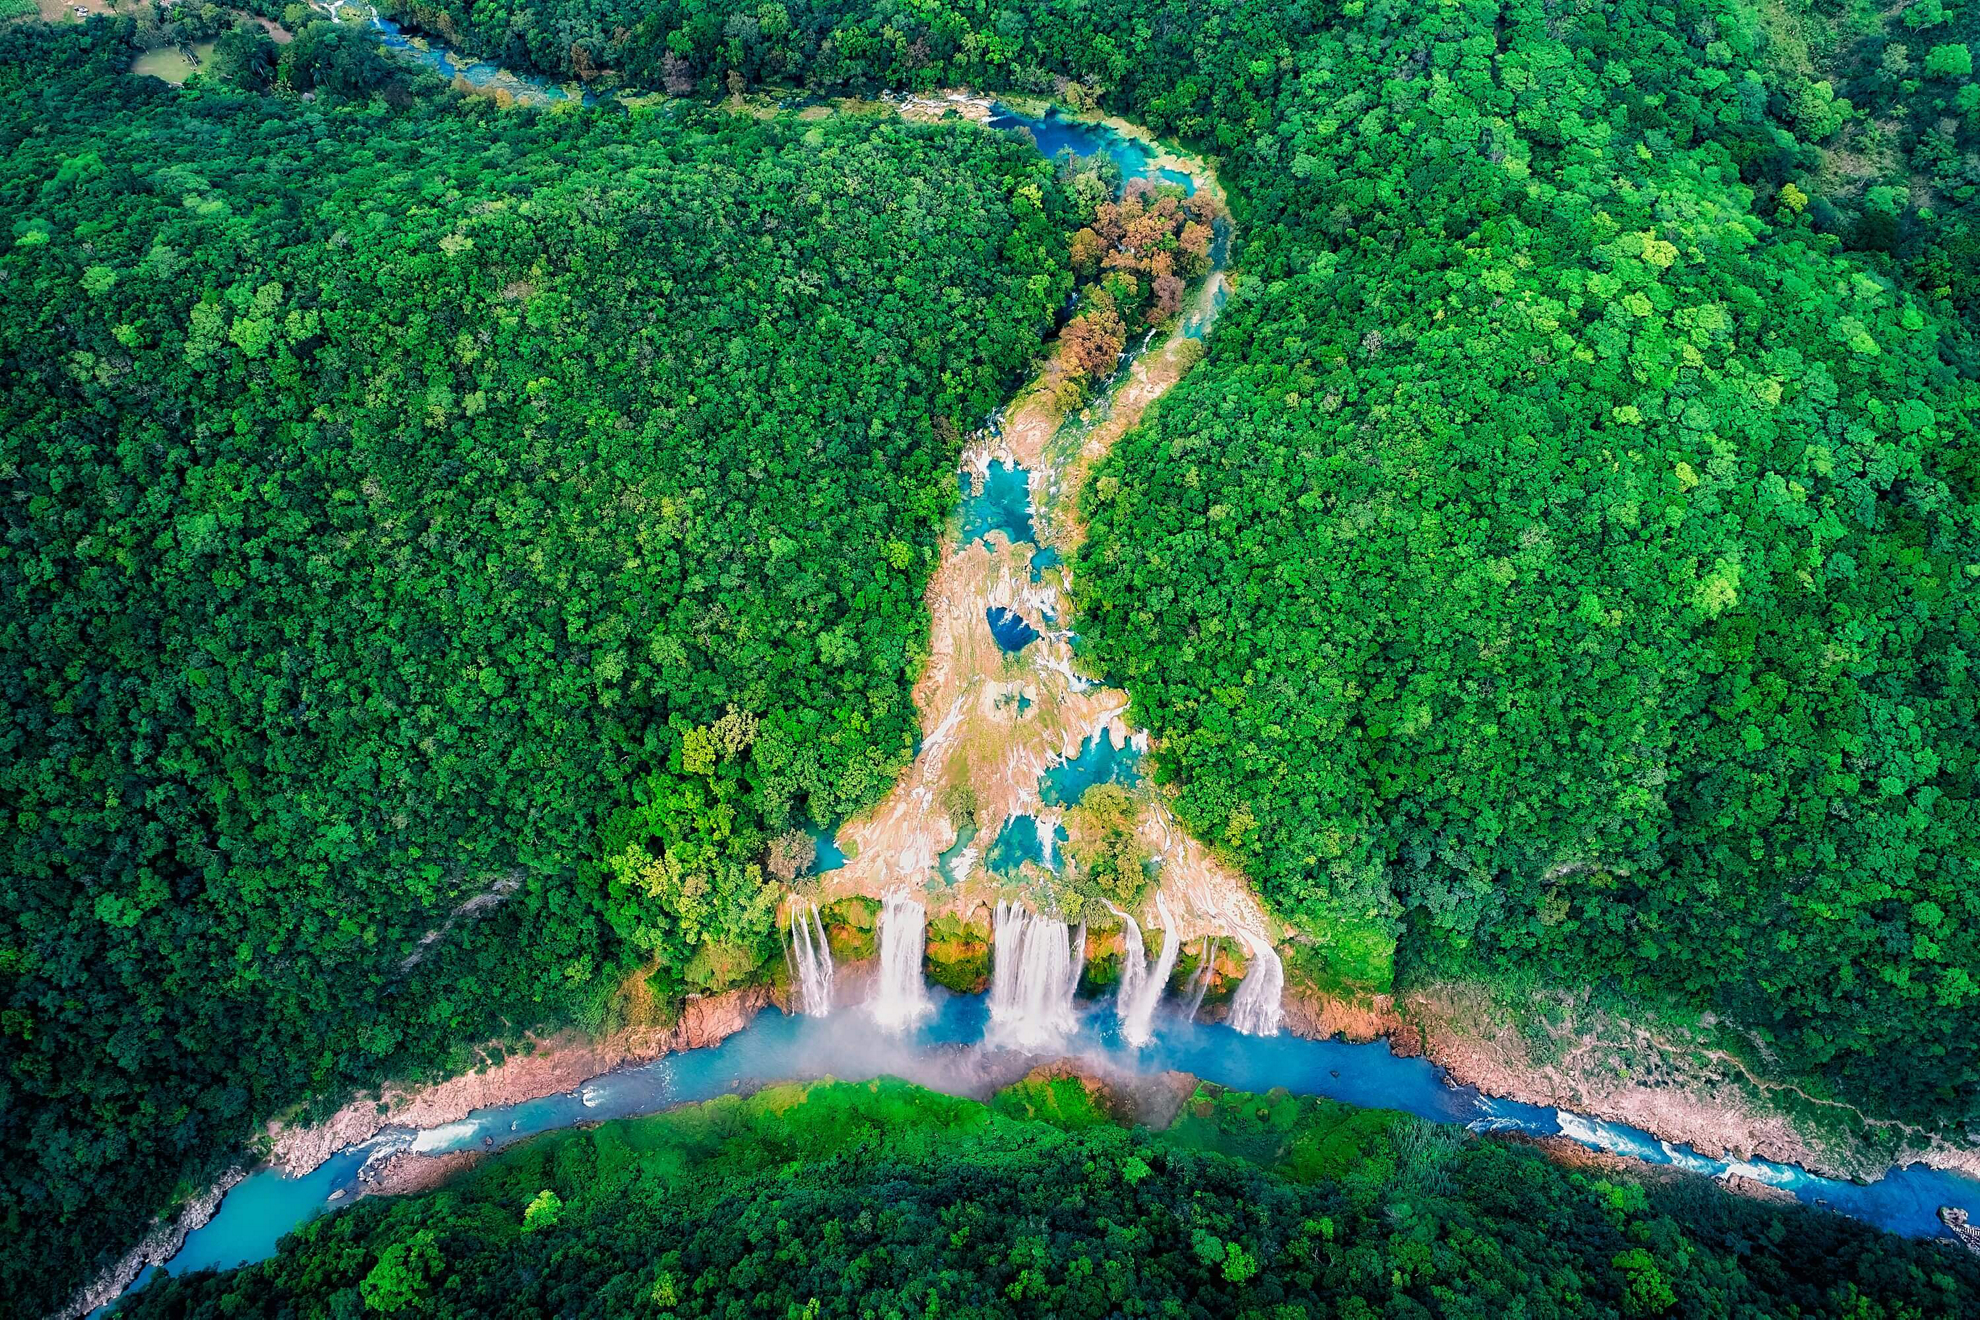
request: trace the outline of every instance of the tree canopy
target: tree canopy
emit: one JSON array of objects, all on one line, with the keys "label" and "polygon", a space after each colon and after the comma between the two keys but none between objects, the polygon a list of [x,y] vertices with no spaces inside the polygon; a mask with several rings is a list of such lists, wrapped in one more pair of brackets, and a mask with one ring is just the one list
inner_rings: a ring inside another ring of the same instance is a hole
[{"label": "tree canopy", "polygon": [[126,73],[128,25],[0,29],[0,211],[13,218],[0,257],[0,438],[7,489],[0,569],[7,884],[0,887],[6,1228],[0,1291],[31,1310],[131,1238],[180,1178],[207,1176],[271,1115],[390,1076],[473,1063],[466,1046],[543,1023],[600,1026],[606,999],[629,969],[658,967],[663,990],[734,982],[775,951],[768,841],[872,801],[908,760],[917,734],[909,692],[929,627],[921,595],[953,495],[958,438],[1020,381],[1069,286],[1066,205],[1050,163],[1011,137],[882,117],[765,123],[688,106],[629,114],[502,114],[482,100],[278,97],[213,85],[184,93]]},{"label": "tree canopy", "polygon": [[[1066,0],[1018,8],[710,0],[572,7],[559,0],[468,6],[411,4],[413,19],[505,59],[566,70],[578,45],[593,65],[687,89],[790,79],[817,88],[1004,86],[1118,111],[1215,154],[1245,241],[1237,294],[1202,365],[1096,471],[1084,508],[1093,533],[1076,567],[1083,639],[1159,738],[1156,762],[1190,827],[1244,867],[1280,912],[1381,990],[1394,972],[1603,982],[1682,1014],[1725,1014],[1744,1053],[1874,1108],[1938,1122],[1972,1118],[1980,1080],[1974,647],[1979,644],[1972,252],[1980,98],[1957,48],[1975,7],[1920,4],[1872,17],[1735,0],[1605,4]],[[1101,357],[1125,324],[1096,307],[1075,337]]]},{"label": "tree canopy", "polygon": [[[1100,276],[1071,335],[1095,369],[1200,258],[1205,218],[1160,190],[1112,202],[1013,141],[958,126],[720,113],[694,103],[512,114],[450,96],[350,31],[297,14],[298,39],[274,53],[243,31],[185,92],[126,74],[140,24],[0,28],[0,460],[7,484],[0,634],[8,884],[0,890],[4,1295],[30,1307],[56,1298],[275,1113],[392,1074],[471,1063],[464,1044],[543,1022],[601,1023],[612,988],[637,968],[669,994],[748,977],[773,948],[768,906],[805,827],[871,802],[912,754],[923,604],[959,436],[1007,397],[1083,269]],[[1615,985],[1645,1005],[1728,1021],[1742,1051],[1812,1091],[1935,1125],[1973,1117],[1980,1072],[1975,886],[1976,378],[1974,7],[1923,0],[1888,12],[1741,1],[1049,0],[1019,8],[920,0],[443,0],[393,10],[469,50],[524,69],[714,97],[764,85],[853,92],[975,84],[1124,113],[1215,156],[1245,247],[1208,356],[1094,474],[1076,572],[1085,645],[1157,736],[1155,768],[1189,827],[1242,867],[1305,940],[1355,954],[1366,984],[1455,975]],[[416,1296],[440,1245],[407,1240],[366,1298]]]}]

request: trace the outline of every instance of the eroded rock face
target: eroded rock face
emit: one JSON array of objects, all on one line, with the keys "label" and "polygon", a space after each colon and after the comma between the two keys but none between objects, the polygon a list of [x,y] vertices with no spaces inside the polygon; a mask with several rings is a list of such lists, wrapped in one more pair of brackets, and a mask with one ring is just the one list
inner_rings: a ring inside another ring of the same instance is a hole
[{"label": "eroded rock face", "polygon": [[766,987],[751,987],[721,994],[688,999],[675,1029],[675,1040],[651,1057],[686,1049],[698,1049],[717,1043],[747,1026],[771,999]]},{"label": "eroded rock face", "polygon": [[387,1127],[429,1128],[461,1120],[473,1109],[510,1104],[569,1091],[582,1083],[625,1064],[644,1062],[672,1053],[714,1045],[743,1028],[774,999],[771,987],[759,985],[687,1000],[677,1021],[668,1028],[634,1027],[599,1039],[564,1033],[541,1042],[534,1053],[512,1055],[499,1064],[432,1084],[406,1088],[388,1087],[382,1100],[352,1100],[325,1122],[300,1129],[270,1124],[271,1164],[297,1177],[318,1167],[337,1150],[368,1141]]},{"label": "eroded rock face", "polygon": [[1970,1251],[1980,1254],[1980,1228],[1973,1225],[1966,1211],[1958,1207],[1940,1206],[1936,1212],[1938,1217],[1952,1232],[1959,1242]]},{"label": "eroded rock face", "polygon": [[248,1175],[245,1168],[232,1169],[205,1191],[183,1205],[175,1216],[157,1223],[116,1265],[103,1272],[62,1309],[53,1313],[54,1320],[75,1320],[117,1298],[145,1269],[154,1264],[161,1265],[179,1253],[189,1235],[206,1225],[213,1217],[226,1193]]},{"label": "eroded rock face", "polygon": [[1311,1039],[1341,1038],[1352,1043],[1364,1043],[1386,1036],[1393,1036],[1402,1030],[1403,1024],[1389,995],[1373,995],[1361,1000],[1349,1000],[1289,987],[1282,1002],[1285,1028],[1294,1034]]}]

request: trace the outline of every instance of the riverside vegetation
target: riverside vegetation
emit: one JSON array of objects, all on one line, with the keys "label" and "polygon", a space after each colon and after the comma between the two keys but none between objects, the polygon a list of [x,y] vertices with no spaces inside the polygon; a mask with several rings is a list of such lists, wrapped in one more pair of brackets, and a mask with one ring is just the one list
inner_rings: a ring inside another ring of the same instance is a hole
[{"label": "riverside vegetation", "polygon": [[682,88],[786,79],[817,87],[999,85],[1105,106],[1215,152],[1246,242],[1244,289],[1193,373],[1089,483],[1078,603],[1096,664],[1131,693],[1187,824],[1240,861],[1279,912],[1325,948],[1334,981],[1376,989],[1457,974],[1510,983],[1608,984],[1683,1021],[1729,1019],[1734,1048],[1843,1102],[1933,1125],[1971,1117],[1980,1070],[1974,856],[1976,544],[1973,307],[1962,260],[1980,229],[1971,5],[1913,4],[1887,14],[1713,0],[1678,4],[1050,3],[980,14],[969,6],[589,4],[520,0],[501,7],[410,4],[410,17],[495,58],[546,69],[606,68]]},{"label": "riverside vegetation", "polygon": [[[6,782],[4,1216],[0,1293],[24,1311],[51,1305],[160,1206],[162,1189],[200,1180],[278,1111],[389,1076],[469,1066],[468,1044],[546,1020],[596,1025],[627,968],[660,966],[660,992],[748,975],[774,946],[768,844],[806,818],[840,816],[882,792],[912,751],[911,664],[928,624],[919,594],[950,497],[958,435],[1010,391],[1070,288],[1063,198],[1051,166],[1011,137],[881,119],[765,124],[685,106],[639,116],[509,116],[478,100],[283,99],[221,86],[188,97],[122,71],[132,54],[119,24],[0,30],[8,244],[0,259],[6,463]],[[621,878],[600,863],[630,837],[652,837],[665,866]],[[363,44],[384,85],[407,75]]]},{"label": "riverside vegetation", "polygon": [[1980,1259],[1877,1232],[1816,1210],[1747,1201],[1692,1178],[1648,1179],[1601,1165],[1568,1172],[1526,1144],[1471,1139],[1399,1114],[1316,1099],[1198,1089],[1160,1130],[1126,1125],[1116,1097],[1082,1078],[1033,1076],[982,1104],[891,1081],[788,1086],[535,1140],[487,1160],[437,1193],[361,1203],[304,1226],[269,1260],[227,1273],[174,1277],[145,1289],[119,1314],[155,1318],[251,1314],[336,1315],[809,1316],[930,1315],[1462,1317],[1722,1315],[1950,1319],[1980,1306]]},{"label": "riverside vegetation", "polygon": [[[693,106],[515,115],[443,95],[350,30],[294,12],[295,42],[230,33],[190,93],[127,75],[134,25],[0,29],[4,417],[8,872],[0,919],[8,1164],[0,1291],[25,1310],[52,1303],[279,1111],[393,1075],[468,1064],[468,1043],[548,1022],[601,1026],[628,971],[663,998],[761,975],[806,823],[832,821],[877,799],[913,753],[911,688],[959,435],[1004,399],[1073,286],[1074,198],[1029,149],[965,127],[738,119]],[[1337,984],[1382,991],[1444,976],[1604,987],[1678,1019],[1727,1021],[1735,1048],[1814,1095],[1937,1128],[1971,1119],[1980,1072],[1973,805],[1975,754],[1974,133],[1969,5],[1840,14],[1798,4],[1044,3],[1028,6],[518,2],[407,7],[401,16],[505,64],[594,81],[601,69],[687,96],[784,82],[826,92],[973,84],[1107,107],[1214,154],[1245,242],[1239,289],[1199,364],[1087,484],[1078,601],[1094,665],[1130,691],[1181,819],[1245,870]]]}]

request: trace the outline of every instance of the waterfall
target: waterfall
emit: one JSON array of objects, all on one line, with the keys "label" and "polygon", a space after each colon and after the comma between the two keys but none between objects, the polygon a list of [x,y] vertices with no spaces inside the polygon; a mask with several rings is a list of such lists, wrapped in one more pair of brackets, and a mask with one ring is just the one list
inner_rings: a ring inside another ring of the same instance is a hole
[{"label": "waterfall", "polygon": [[1134,917],[1108,904],[1109,908],[1125,920],[1122,976],[1116,999],[1117,1011],[1126,1041],[1137,1048],[1152,1039],[1152,1020],[1175,964],[1180,946],[1173,918],[1162,895],[1157,892],[1156,904],[1164,935],[1164,948],[1153,971],[1147,967],[1142,933]]},{"label": "waterfall", "polygon": [[896,1032],[910,1028],[933,1008],[927,993],[922,970],[926,917],[924,906],[899,891],[885,896],[879,923],[880,970],[879,985],[871,1004],[873,1015],[881,1027]]},{"label": "waterfall", "polygon": [[800,908],[793,908],[791,927],[791,948],[795,965],[795,978],[801,991],[800,1008],[805,1015],[824,1017],[831,1011],[834,971],[832,956],[816,903],[810,905],[809,916]]},{"label": "waterfall", "polygon": [[1124,921],[1121,974],[1116,997],[1117,1016],[1125,1024],[1131,1014],[1131,1006],[1139,999],[1142,983],[1147,976],[1144,941],[1137,921],[1133,916],[1108,902],[1106,907]]},{"label": "waterfall", "polygon": [[1073,936],[1065,923],[1031,913],[1015,903],[999,901],[995,915],[990,1034],[997,1044],[1032,1050],[1052,1044],[1077,1028],[1072,996],[1083,967],[1085,934],[1083,923]]},{"label": "waterfall", "polygon": [[1200,963],[1195,975],[1186,1012],[1186,1020],[1193,1023],[1201,1006],[1214,972],[1216,952],[1218,941],[1215,937],[1206,937]]},{"label": "waterfall", "polygon": [[1267,939],[1244,934],[1243,938],[1252,956],[1252,962],[1232,1001],[1229,1025],[1243,1034],[1266,1036],[1278,1034],[1282,1017],[1283,965]]}]

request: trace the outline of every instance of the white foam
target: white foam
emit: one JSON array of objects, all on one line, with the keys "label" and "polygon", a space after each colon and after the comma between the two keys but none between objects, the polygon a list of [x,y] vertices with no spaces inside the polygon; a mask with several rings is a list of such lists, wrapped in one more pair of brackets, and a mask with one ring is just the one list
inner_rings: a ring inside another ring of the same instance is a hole
[{"label": "white foam", "polygon": [[410,1149],[418,1153],[431,1153],[459,1148],[471,1142],[479,1130],[478,1124],[472,1121],[462,1121],[422,1130],[415,1134]]}]

